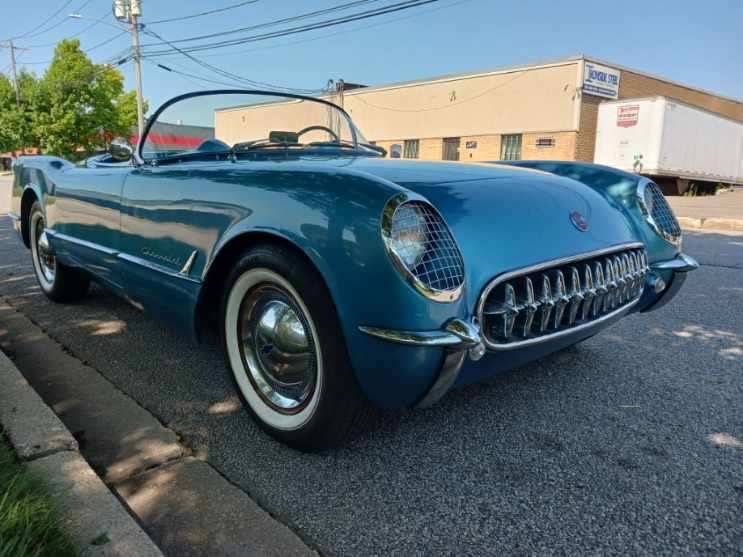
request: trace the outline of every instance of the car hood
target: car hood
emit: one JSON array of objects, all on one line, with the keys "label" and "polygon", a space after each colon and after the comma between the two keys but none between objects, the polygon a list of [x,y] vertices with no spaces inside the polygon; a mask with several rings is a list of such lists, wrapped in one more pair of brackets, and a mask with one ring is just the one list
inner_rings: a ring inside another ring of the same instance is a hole
[{"label": "car hood", "polygon": [[[589,187],[577,181],[533,170],[500,165],[396,161],[368,159],[353,165],[355,169],[385,179],[425,197],[439,210],[452,230],[462,252],[470,281],[478,289],[496,274],[550,260],[594,251],[618,244],[637,241],[632,228],[623,212]],[[589,225],[584,232],[573,223],[570,215],[579,212]]]}]

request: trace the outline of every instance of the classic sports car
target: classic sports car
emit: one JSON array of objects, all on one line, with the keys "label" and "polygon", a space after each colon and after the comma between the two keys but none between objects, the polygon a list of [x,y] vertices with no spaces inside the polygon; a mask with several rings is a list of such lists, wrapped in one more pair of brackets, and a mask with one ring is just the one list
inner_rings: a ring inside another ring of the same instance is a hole
[{"label": "classic sports car", "polygon": [[629,313],[655,309],[672,298],[696,263],[681,252],[681,229],[657,185],[642,177],[595,165],[572,163],[469,164],[384,159],[384,150],[366,142],[345,111],[325,100],[259,91],[221,90],[181,95],[164,104],[149,121],[136,149],[115,140],[108,152],[77,165],[52,156],[25,157],[15,168],[14,215],[43,292],[54,301],[72,301],[86,294],[91,278],[200,337],[206,327],[217,326],[239,394],[259,424],[275,437],[300,449],[317,449],[341,442],[370,402],[380,406],[429,406],[449,390],[583,341]]}]

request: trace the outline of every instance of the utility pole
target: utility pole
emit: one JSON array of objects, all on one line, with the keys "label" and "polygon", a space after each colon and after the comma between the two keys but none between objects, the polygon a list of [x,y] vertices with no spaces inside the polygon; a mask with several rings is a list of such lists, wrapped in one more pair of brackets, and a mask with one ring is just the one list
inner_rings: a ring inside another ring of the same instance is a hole
[{"label": "utility pole", "polygon": [[135,76],[137,103],[138,132],[140,139],[144,131],[144,112],[142,86],[141,61],[139,35],[139,27],[138,18],[141,14],[141,7],[140,0],[129,0],[129,14],[132,27],[132,32],[133,56]]},{"label": "utility pole", "polygon": [[8,48],[10,52],[12,80],[15,92],[16,102],[17,106],[20,106],[20,89],[18,81],[16,65],[16,61],[15,52],[18,48],[14,46],[12,39],[8,39],[6,48]]},{"label": "utility pole", "polygon": [[144,105],[142,89],[141,59],[139,35],[140,25],[138,18],[142,15],[141,6],[141,0],[114,0],[113,5],[114,16],[121,21],[129,21],[131,28],[135,82],[137,105],[138,131],[139,138],[142,137],[144,130]]}]

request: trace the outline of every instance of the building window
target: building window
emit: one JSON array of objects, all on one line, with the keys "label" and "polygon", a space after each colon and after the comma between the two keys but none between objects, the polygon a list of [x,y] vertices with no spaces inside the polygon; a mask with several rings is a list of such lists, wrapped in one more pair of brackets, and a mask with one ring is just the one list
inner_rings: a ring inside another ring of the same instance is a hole
[{"label": "building window", "polygon": [[520,160],[521,158],[522,135],[520,134],[501,135],[501,160]]},{"label": "building window", "polygon": [[403,157],[410,159],[415,159],[419,158],[419,139],[414,139],[412,140],[404,140],[403,149]]},{"label": "building window", "polygon": [[448,138],[443,138],[442,155],[442,160],[458,161],[459,159],[460,137],[450,137]]},{"label": "building window", "polygon": [[536,147],[553,147],[556,145],[556,141],[554,137],[539,137],[536,141]]}]

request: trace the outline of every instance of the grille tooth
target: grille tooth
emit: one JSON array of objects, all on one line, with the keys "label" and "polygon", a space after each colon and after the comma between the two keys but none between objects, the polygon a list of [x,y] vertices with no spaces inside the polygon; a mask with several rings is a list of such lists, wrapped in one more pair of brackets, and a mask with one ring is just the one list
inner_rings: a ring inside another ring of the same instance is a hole
[{"label": "grille tooth", "polygon": [[508,282],[505,287],[505,295],[504,306],[508,308],[504,315],[504,337],[509,338],[512,334],[516,318],[519,312],[518,308],[516,306],[516,297],[514,287]]},{"label": "grille tooth", "polygon": [[622,293],[622,303],[631,299],[633,295],[632,290],[632,281],[631,274],[629,270],[629,256],[626,254],[622,254],[620,261],[620,270],[623,284]]},{"label": "grille tooth", "polygon": [[617,285],[614,279],[614,271],[612,262],[610,258],[604,259],[604,266],[605,284],[607,293],[604,299],[604,313],[614,307],[614,299]]},{"label": "grille tooth", "polygon": [[542,274],[542,294],[539,300],[540,304],[540,333],[546,331],[551,313],[555,303],[552,298],[551,286],[549,278],[546,274]]},{"label": "grille tooth", "polygon": [[568,324],[572,325],[575,323],[579,308],[584,300],[584,296],[581,292],[580,273],[576,267],[570,267],[571,283],[569,296],[570,302],[568,313]]},{"label": "grille tooth", "polygon": [[491,327],[497,337],[505,340],[509,338],[512,334],[515,321],[519,313],[519,309],[516,304],[516,298],[515,291],[511,283],[505,283],[503,291],[503,300],[489,307],[484,311],[484,315],[488,316],[491,320]]},{"label": "grille tooth", "polygon": [[488,289],[481,316],[483,329],[489,343],[501,346],[516,344],[587,324],[638,300],[643,291],[646,275],[648,271],[646,254],[643,249],[635,248],[604,256],[589,257],[572,264],[555,266],[521,274],[511,273],[503,281]]},{"label": "grille tooth", "polygon": [[555,282],[553,299],[555,303],[554,310],[554,314],[553,327],[556,329],[560,327],[566,307],[570,302],[570,298],[567,296],[565,279],[562,271],[558,270],[555,275]]},{"label": "grille tooth", "polygon": [[595,287],[596,293],[594,300],[592,311],[593,317],[597,317],[604,307],[604,301],[608,291],[605,282],[603,269],[601,263],[598,262],[594,264]]},{"label": "grille tooth", "polygon": [[530,335],[535,313],[538,311],[538,305],[535,300],[534,291],[532,280],[527,276],[524,281],[525,295],[523,303],[523,309],[524,321],[521,331],[521,335],[526,338]]},{"label": "grille tooth", "polygon": [[594,286],[594,282],[590,264],[585,264],[584,274],[585,278],[584,287],[584,301],[582,309],[582,320],[587,320],[592,309],[597,292]]}]

